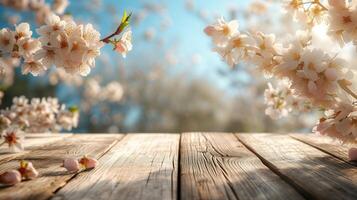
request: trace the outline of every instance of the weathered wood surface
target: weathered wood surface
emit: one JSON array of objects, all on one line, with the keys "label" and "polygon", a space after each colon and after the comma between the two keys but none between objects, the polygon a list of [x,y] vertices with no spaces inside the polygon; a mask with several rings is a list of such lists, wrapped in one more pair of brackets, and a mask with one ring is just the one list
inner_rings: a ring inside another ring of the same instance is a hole
[{"label": "weathered wood surface", "polygon": [[107,199],[117,200],[124,199],[136,200],[147,199],[177,199],[178,154],[179,148],[179,134],[137,134],[135,135],[127,135],[123,140],[118,143],[99,160],[101,164],[99,167],[87,173],[82,173],[76,177],[57,193],[53,199],[72,199],[70,200],[84,199],[88,200]]},{"label": "weathered wood surface", "polygon": [[25,138],[24,147],[24,151],[21,152],[11,153],[8,152],[8,146],[4,144],[5,145],[0,146],[0,164],[1,164],[17,157],[18,156],[23,155],[36,148],[40,146],[43,146],[53,142],[55,142],[63,139],[63,138],[71,136],[71,134],[28,134]]},{"label": "weathered wood surface", "polygon": [[[37,179],[22,182],[12,187],[0,186],[0,200],[23,199],[93,199],[97,200],[116,199],[183,199],[305,199],[357,199],[357,166],[347,160],[347,148],[337,145],[328,140],[310,135],[298,135],[211,133],[185,133],[181,134],[84,134],[59,136],[55,135],[30,135],[26,143],[26,152],[14,154],[0,154],[0,173],[10,169],[16,169],[22,159],[31,161],[41,174]],[[99,159],[99,164],[95,169],[78,173],[68,173],[61,166],[63,159],[69,157],[78,158],[86,154]]]},{"label": "weathered wood surface", "polygon": [[182,199],[273,199],[302,199],[302,197],[290,186],[268,168],[251,152],[242,145],[232,133],[185,133],[182,135],[181,146],[181,195]]},{"label": "weathered wood surface", "polygon": [[289,135],[298,140],[315,147],[326,153],[327,153],[343,160],[350,163],[350,164],[357,165],[357,163],[349,161],[348,154],[348,149],[353,146],[350,144],[346,144],[342,145],[340,142],[332,140],[331,138],[326,137],[322,136],[318,136],[315,134],[291,134]]},{"label": "weathered wood surface", "polygon": [[63,159],[71,157],[79,158],[84,155],[88,155],[97,158],[101,157],[121,136],[117,135],[113,136],[99,135],[88,136],[84,135],[74,135],[76,136],[67,137],[60,141],[52,144],[37,148],[6,163],[0,165],[0,173],[8,169],[14,169],[18,168],[19,162],[21,160],[31,161],[40,174],[40,176],[34,180],[22,182],[12,187],[5,187],[0,190],[0,199],[6,200],[15,199],[47,199],[52,196],[55,191],[67,183],[67,181],[75,175],[74,173],[67,173],[64,168],[61,167]]},{"label": "weathered wood surface", "polygon": [[306,144],[296,140],[286,135],[260,134],[237,134],[238,138],[266,164],[270,169],[279,174],[288,182],[304,194],[306,198],[321,199],[357,199],[357,168],[345,162]]}]

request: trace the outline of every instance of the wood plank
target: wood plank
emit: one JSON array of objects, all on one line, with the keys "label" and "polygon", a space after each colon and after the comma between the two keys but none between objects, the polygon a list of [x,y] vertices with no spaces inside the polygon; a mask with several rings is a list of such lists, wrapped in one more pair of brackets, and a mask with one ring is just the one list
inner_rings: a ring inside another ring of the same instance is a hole
[{"label": "wood plank", "polygon": [[15,159],[17,157],[25,154],[31,151],[54,142],[56,142],[63,139],[63,138],[71,136],[73,134],[28,134],[25,136],[24,145],[24,151],[20,152],[9,153],[8,151],[8,147],[9,146],[5,145],[0,146],[0,164],[10,161],[11,159]]},{"label": "wood plank", "polygon": [[126,199],[134,200],[147,199],[177,199],[177,182],[178,164],[179,134],[128,134],[124,139],[117,144],[100,159],[100,165],[93,170],[86,173],[81,173],[72,180],[55,195],[52,199],[64,199],[68,200],[87,199],[85,200],[93,199],[97,200],[102,199],[111,199],[115,200]]},{"label": "wood plank", "polygon": [[0,165],[0,172],[10,169],[18,168],[19,160],[23,159],[32,162],[39,172],[40,176],[34,180],[22,182],[12,187],[0,188],[0,199],[47,199],[52,196],[55,191],[62,186],[76,174],[74,173],[68,173],[65,169],[61,167],[63,159],[70,157],[80,157],[86,154],[87,155],[97,158],[101,157],[106,151],[122,137],[122,135],[101,136],[101,135],[76,135],[65,138],[61,141],[36,149],[9,162]]},{"label": "wood plank", "polygon": [[357,199],[357,168],[345,162],[306,144],[294,139],[287,135],[263,134],[237,134],[238,138],[251,150],[257,155],[258,155],[265,164],[299,190],[308,198],[317,199]]},{"label": "wood plank", "polygon": [[181,199],[284,199],[304,199],[298,192],[284,181],[267,167],[251,152],[242,145],[232,133],[182,133],[180,152],[181,158],[180,167],[181,165]]},{"label": "wood plank", "polygon": [[[345,144],[343,145],[339,142],[331,139],[331,138],[323,136],[319,136],[315,134],[290,134],[290,136],[296,139],[309,145],[319,149],[324,152],[334,156],[356,166],[357,162],[355,162],[349,161],[348,154],[348,149],[354,145],[349,144]],[[356,147],[356,145],[353,146]]]}]

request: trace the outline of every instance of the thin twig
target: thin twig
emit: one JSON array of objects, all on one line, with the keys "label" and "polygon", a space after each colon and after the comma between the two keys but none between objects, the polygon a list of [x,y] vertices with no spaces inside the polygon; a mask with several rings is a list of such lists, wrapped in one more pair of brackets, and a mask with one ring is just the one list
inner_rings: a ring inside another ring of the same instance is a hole
[{"label": "thin twig", "polygon": [[118,35],[125,29],[129,22],[130,18],[132,14],[131,12],[127,17],[125,12],[123,19],[122,17],[122,19],[121,23],[120,23],[115,32],[104,38],[99,41],[101,41],[106,43],[110,43],[110,39],[115,36]]}]

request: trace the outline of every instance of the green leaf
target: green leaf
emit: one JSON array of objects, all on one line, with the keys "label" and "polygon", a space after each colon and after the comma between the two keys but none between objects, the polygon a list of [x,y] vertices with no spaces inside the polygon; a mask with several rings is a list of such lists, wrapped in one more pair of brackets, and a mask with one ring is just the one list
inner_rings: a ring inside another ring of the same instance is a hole
[{"label": "green leaf", "polygon": [[79,112],[79,108],[76,106],[71,106],[70,108],[69,106],[69,111],[73,113]]},{"label": "green leaf", "polygon": [[125,9],[122,17],[121,22],[122,23],[124,23],[125,22],[127,18],[127,13]]},{"label": "green leaf", "polygon": [[116,32],[118,34],[120,34],[130,23],[130,19],[132,15],[132,14],[131,12],[128,16],[127,13],[128,12],[124,11],[121,21],[121,22]]}]

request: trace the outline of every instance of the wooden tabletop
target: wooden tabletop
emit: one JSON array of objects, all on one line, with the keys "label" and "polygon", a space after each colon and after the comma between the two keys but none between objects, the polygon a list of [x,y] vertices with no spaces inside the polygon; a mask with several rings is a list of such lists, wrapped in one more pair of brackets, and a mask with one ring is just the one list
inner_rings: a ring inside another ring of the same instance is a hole
[{"label": "wooden tabletop", "polygon": [[[291,134],[287,135],[267,134],[199,133],[165,134],[131,134],[55,134],[29,135],[26,140],[26,151],[14,154],[0,153],[0,173],[10,169],[17,168],[21,159],[31,161],[40,173],[39,177],[33,180],[21,182],[13,187],[0,187],[0,199],[71,199],[75,200],[82,199],[111,199],[115,200],[122,199],[134,200],[149,199],[241,199],[339,199],[357,199],[357,163],[349,162],[347,154],[348,148],[335,143],[328,139],[308,134]],[[61,165],[64,158],[78,158],[84,155],[88,155],[99,159],[99,164],[95,169],[78,173],[67,173]]]}]

